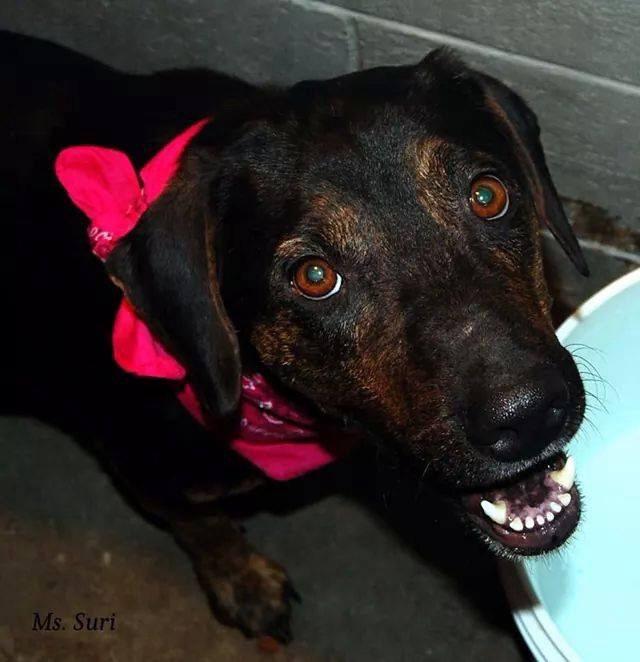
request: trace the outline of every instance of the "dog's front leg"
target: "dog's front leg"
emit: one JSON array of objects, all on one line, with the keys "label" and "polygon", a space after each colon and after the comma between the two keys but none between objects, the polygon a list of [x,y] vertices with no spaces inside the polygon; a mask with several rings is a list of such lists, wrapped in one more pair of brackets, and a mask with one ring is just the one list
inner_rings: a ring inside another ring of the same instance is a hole
[{"label": "dog's front leg", "polygon": [[[228,499],[251,491],[265,482],[264,476],[239,457],[212,441],[207,433],[180,415],[181,410],[172,411],[173,399],[156,399],[161,406],[141,418],[128,418],[95,450],[119,486],[142,511],[174,536],[190,557],[200,580],[219,619],[253,636],[268,634],[282,641],[290,639],[291,598],[295,595],[285,571],[281,566],[259,554],[244,537],[241,527],[224,513],[224,503]],[[137,400],[135,409],[143,409],[143,401]]]},{"label": "dog's front leg", "polygon": [[216,614],[221,621],[238,627],[251,636],[267,634],[285,642],[291,639],[290,617],[291,613],[291,599],[297,596],[282,566],[256,552],[246,539],[239,525],[224,514],[220,513],[195,519],[170,521],[169,526],[178,542],[191,557],[198,577],[210,600]]}]

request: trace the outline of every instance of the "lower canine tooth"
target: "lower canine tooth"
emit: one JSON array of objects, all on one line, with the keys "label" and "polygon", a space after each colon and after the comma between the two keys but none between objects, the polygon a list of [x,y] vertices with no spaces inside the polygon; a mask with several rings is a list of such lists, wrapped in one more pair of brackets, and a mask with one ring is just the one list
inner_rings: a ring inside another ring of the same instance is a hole
[{"label": "lower canine tooth", "polygon": [[571,501],[571,495],[567,493],[563,493],[565,494],[559,494],[557,498],[564,507],[568,506]]},{"label": "lower canine tooth", "polygon": [[571,489],[574,483],[576,470],[575,467],[575,461],[570,455],[567,459],[563,468],[557,471],[550,472],[549,475],[553,480],[567,490]]},{"label": "lower canine tooth", "polygon": [[542,515],[538,515],[536,518],[536,520],[537,524],[541,526],[545,523],[545,519]]},{"label": "lower canine tooth", "polygon": [[522,531],[524,527],[523,526],[522,520],[518,517],[516,517],[510,524],[510,528],[511,528],[515,531]]},{"label": "lower canine tooth", "polygon": [[526,528],[531,529],[534,527],[534,521],[532,517],[527,517],[525,520],[525,524]]},{"label": "lower canine tooth", "polygon": [[487,517],[496,523],[502,525],[506,524],[507,514],[507,506],[506,502],[501,500],[493,503],[486,500],[481,500],[480,506]]},{"label": "lower canine tooth", "polygon": [[562,505],[561,507],[558,503],[552,502],[551,501],[550,506],[551,510],[556,513],[559,513],[562,509]]}]

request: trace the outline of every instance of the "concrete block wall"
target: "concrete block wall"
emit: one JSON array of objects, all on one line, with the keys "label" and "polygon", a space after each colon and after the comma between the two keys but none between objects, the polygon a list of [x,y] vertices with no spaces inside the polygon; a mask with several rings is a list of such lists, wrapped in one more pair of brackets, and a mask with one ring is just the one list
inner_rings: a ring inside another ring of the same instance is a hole
[{"label": "concrete block wall", "polygon": [[634,0],[488,0],[483,3],[457,0],[160,0],[6,0],[0,4],[0,27],[50,39],[124,69],[142,72],[177,66],[207,66],[258,82],[290,83],[305,78],[323,78],[377,65],[415,62],[431,49],[445,44],[456,49],[469,63],[503,79],[521,93],[538,114],[550,168],[561,194],[578,202],[568,204],[596,274],[588,284],[573,282],[567,308],[605,281],[640,264],[640,2]]}]

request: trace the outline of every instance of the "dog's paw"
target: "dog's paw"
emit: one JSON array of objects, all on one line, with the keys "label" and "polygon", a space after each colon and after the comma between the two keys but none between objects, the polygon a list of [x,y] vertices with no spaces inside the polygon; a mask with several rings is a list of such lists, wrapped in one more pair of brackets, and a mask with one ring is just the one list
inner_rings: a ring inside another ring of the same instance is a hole
[{"label": "dog's paw", "polygon": [[208,567],[206,561],[196,564],[197,574],[209,597],[218,616],[222,621],[240,628],[249,636],[268,635],[284,643],[288,643],[292,638],[290,621],[291,617],[291,603],[293,599],[299,601],[299,596],[293,588],[284,568],[273,561],[252,551],[235,570],[221,577],[217,568]]}]

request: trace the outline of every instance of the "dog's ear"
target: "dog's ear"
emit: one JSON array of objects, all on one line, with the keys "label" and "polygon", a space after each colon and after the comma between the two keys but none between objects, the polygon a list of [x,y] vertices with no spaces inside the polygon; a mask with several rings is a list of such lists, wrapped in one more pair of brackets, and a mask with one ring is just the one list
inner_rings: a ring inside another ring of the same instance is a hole
[{"label": "dog's ear", "polygon": [[239,400],[241,370],[238,341],[222,301],[218,280],[219,274],[220,232],[210,204],[210,183],[202,174],[204,169],[195,150],[188,150],[176,175],[167,189],[151,206],[134,229],[120,241],[107,260],[106,265],[111,277],[121,288],[140,316],[163,344],[183,364],[204,408],[214,416],[226,416],[236,409]]},{"label": "dog's ear", "polygon": [[536,116],[523,100],[505,85],[490,76],[479,75],[487,103],[491,111],[500,119],[516,145],[518,156],[532,190],[537,211],[565,252],[581,274],[585,276],[589,276],[589,269],[581,249],[565,213],[547,167],[540,139],[540,132]]}]

